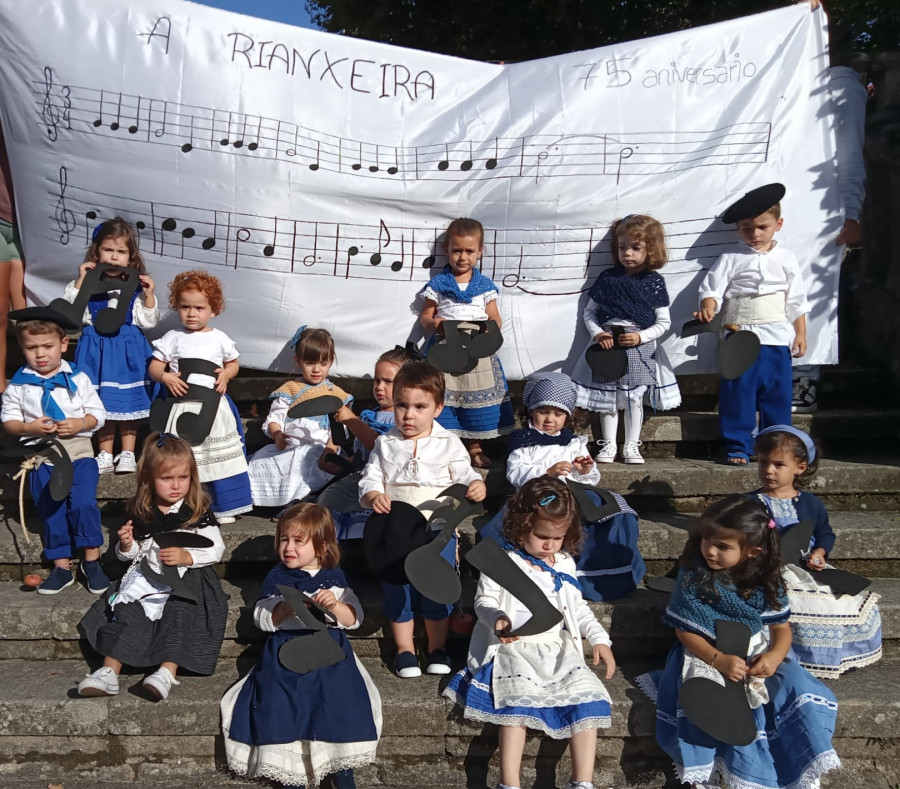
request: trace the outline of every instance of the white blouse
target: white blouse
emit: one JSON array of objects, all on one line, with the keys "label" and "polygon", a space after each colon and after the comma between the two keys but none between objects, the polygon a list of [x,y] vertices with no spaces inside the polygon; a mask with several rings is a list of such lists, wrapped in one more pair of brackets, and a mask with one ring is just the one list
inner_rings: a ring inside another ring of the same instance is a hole
[{"label": "white blouse", "polygon": [[[221,368],[225,362],[236,360],[240,356],[232,339],[221,330],[213,328],[208,331],[191,331],[184,329],[172,330],[153,342],[153,358],[168,363],[170,371],[175,373],[179,372],[178,361],[183,358],[192,358],[209,360]],[[215,378],[210,376],[195,374],[188,377],[188,383],[214,388]]]},{"label": "white blouse", "polygon": [[263,430],[266,435],[273,437],[269,427],[270,422],[276,424],[289,440],[289,444],[325,444],[332,438],[330,429],[322,427],[317,420],[305,418],[288,418],[287,414],[292,402],[286,397],[276,397],[272,401],[268,415],[263,426]]},{"label": "white blouse", "polygon": [[[447,296],[441,295],[427,286],[421,291],[425,298],[435,302],[437,306],[436,317],[445,320],[456,320],[483,321],[488,319],[486,308],[487,304],[498,299],[498,294],[495,290],[473,296],[471,303],[459,302]],[[461,291],[465,291],[470,283],[463,283],[458,285]]]},{"label": "white blouse", "polygon": [[[541,445],[518,448],[509,453],[507,464],[507,480],[517,489],[521,488],[527,481],[545,474],[550,467],[561,461],[572,462],[576,457],[591,456],[587,449],[588,437],[583,435],[574,435],[568,445]],[[595,485],[600,483],[601,474],[595,463],[590,471],[583,475],[573,466],[572,473],[561,478],[568,479],[588,485]]]}]

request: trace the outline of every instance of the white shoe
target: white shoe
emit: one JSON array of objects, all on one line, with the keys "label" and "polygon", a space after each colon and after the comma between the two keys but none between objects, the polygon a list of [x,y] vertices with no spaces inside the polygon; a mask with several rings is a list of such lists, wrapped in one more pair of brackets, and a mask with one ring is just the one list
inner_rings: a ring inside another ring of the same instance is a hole
[{"label": "white shoe", "polygon": [[80,696],[87,697],[95,697],[116,695],[119,691],[118,677],[111,667],[102,667],[89,675],[77,685],[77,689]]},{"label": "white shoe", "polygon": [[150,692],[161,700],[167,699],[172,686],[180,684],[166,667],[160,667],[159,669],[145,678],[142,683]]},{"label": "white shoe", "polygon": [[114,471],[114,457],[109,453],[104,451],[100,451],[95,458],[99,469],[100,474],[108,473]]},{"label": "white shoe", "polygon": [[136,471],[136,466],[135,453],[132,451],[123,451],[115,457],[115,474],[121,474],[132,473]]},{"label": "white shoe", "polygon": [[601,439],[598,443],[598,451],[594,458],[597,463],[613,463],[616,456],[617,450],[616,442]]},{"label": "white shoe", "polygon": [[624,444],[622,456],[623,456],[623,462],[627,464],[644,464],[645,461],[640,452],[638,447],[643,443],[640,441],[629,441]]},{"label": "white shoe", "polygon": [[236,522],[236,516],[217,516],[216,519],[219,525],[223,525],[232,524]]}]

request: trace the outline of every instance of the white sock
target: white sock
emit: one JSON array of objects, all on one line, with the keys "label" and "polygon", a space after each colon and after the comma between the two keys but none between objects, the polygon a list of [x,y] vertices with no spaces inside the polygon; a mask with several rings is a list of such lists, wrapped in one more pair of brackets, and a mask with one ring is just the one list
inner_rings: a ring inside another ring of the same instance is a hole
[{"label": "white sock", "polygon": [[641,401],[629,401],[629,406],[624,412],[625,443],[640,441],[640,435],[643,419],[643,405]]},{"label": "white sock", "polygon": [[601,433],[602,439],[615,444],[618,428],[618,411],[610,413],[600,413]]}]

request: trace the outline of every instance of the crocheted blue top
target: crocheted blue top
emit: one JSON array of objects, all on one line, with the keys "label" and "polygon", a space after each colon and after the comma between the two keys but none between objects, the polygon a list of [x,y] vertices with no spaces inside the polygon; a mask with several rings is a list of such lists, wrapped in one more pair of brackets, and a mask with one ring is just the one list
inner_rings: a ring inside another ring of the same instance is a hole
[{"label": "crocheted blue top", "polygon": [[749,627],[752,634],[758,633],[764,625],[788,622],[790,611],[787,595],[783,593],[779,595],[779,606],[777,610],[770,609],[765,600],[762,588],[756,588],[747,599],[739,595],[734,586],[727,582],[716,581],[714,587],[719,599],[714,599],[698,588],[696,575],[693,570],[682,568],[679,572],[676,589],[672,594],[663,616],[664,621],[677,629],[701,635],[714,641],[716,637],[715,621],[721,619],[743,623]]},{"label": "crocheted blue top", "polygon": [[613,319],[622,319],[630,321],[641,329],[647,329],[655,323],[655,309],[668,306],[670,302],[664,280],[661,275],[653,271],[645,271],[629,276],[619,263],[615,266],[600,273],[590,291],[590,297],[597,305],[595,316],[599,324],[603,325]]},{"label": "crocheted blue top", "polygon": [[472,297],[493,291],[498,291],[497,287],[491,279],[483,274],[476,268],[472,270],[472,276],[465,290],[461,290],[448,264],[444,268],[442,272],[431,279],[426,285],[436,293],[462,303],[472,303]]}]

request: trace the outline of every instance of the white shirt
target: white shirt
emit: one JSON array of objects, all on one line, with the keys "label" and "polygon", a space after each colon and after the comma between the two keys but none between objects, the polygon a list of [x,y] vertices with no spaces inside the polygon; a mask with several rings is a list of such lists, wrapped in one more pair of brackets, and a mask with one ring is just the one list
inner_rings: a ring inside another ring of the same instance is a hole
[{"label": "white shirt", "polygon": [[[135,326],[141,329],[150,329],[156,326],[159,319],[159,301],[156,297],[154,308],[146,308],[143,299],[139,296],[134,303],[132,313],[132,320]],[[73,304],[80,290],[75,287],[75,280],[68,282],[64,291],[63,298]],[[119,290],[109,292],[108,308],[113,308],[117,307]],[[84,325],[93,325],[90,311],[87,307],[81,320]]]},{"label": "white shirt", "polygon": [[[273,624],[272,615],[275,609],[284,599],[283,595],[277,594],[264,599],[257,601],[254,611],[254,622],[259,629],[266,632],[274,632],[278,630],[299,630],[307,628],[295,614],[283,619],[278,626]],[[353,625],[345,626],[335,619],[334,623],[328,623],[328,627],[350,630],[355,630],[361,625],[364,615],[364,611],[358,598],[349,587],[332,586],[329,589],[338,601],[347,605],[354,609],[356,616],[356,621]],[[321,568],[306,571],[313,577],[318,574]]]},{"label": "white shirt", "polygon": [[[517,489],[521,488],[527,481],[545,474],[550,467],[561,461],[571,462],[575,457],[591,456],[587,449],[588,437],[583,435],[574,435],[568,445],[541,445],[518,448],[509,453],[507,464],[507,480]],[[598,485],[601,475],[596,463],[587,474],[583,475],[573,466],[572,473],[561,477],[562,480],[568,479],[588,485]],[[537,430],[532,423],[531,428]]]},{"label": "white shirt", "polygon": [[[232,339],[221,330],[213,328],[208,331],[190,331],[186,329],[171,330],[153,343],[153,358],[169,363],[170,372],[179,373],[178,360],[185,358],[207,359],[222,368],[225,362],[237,359],[239,354]],[[188,377],[188,383],[214,388],[215,377],[195,374]]]},{"label": "white shirt", "polygon": [[[488,317],[486,310],[487,304],[498,299],[498,294],[495,290],[473,296],[471,303],[460,302],[450,297],[438,294],[427,285],[422,292],[423,296],[437,304],[436,317],[445,320],[486,321]],[[465,292],[470,283],[458,283],[460,291]]]},{"label": "white shirt", "polygon": [[430,437],[415,439],[405,439],[397,426],[377,438],[359,484],[360,499],[373,490],[385,494],[391,499],[408,502],[414,506],[433,497],[435,489],[442,490],[455,483],[468,485],[483,478],[472,468],[469,454],[461,440],[434,421]]},{"label": "white shirt", "polygon": [[288,445],[307,444],[325,444],[332,438],[330,429],[322,427],[315,419],[302,418],[296,419],[287,417],[287,413],[291,406],[291,400],[284,397],[276,397],[272,401],[268,415],[262,428],[267,436],[273,437],[269,427],[270,422],[276,424],[289,440]]},{"label": "white shirt", "polygon": [[[90,437],[95,430],[103,426],[106,420],[106,410],[87,374],[79,372],[72,378],[78,390],[73,394],[61,386],[52,389],[51,396],[67,418],[81,418],[90,415],[98,421],[96,427],[80,432],[78,436]],[[0,411],[0,422],[13,421],[31,422],[44,416],[41,404],[43,390],[40,386],[27,384],[9,384],[3,395]],[[66,360],[61,360],[60,367],[51,374],[41,375],[26,365],[22,370],[39,378],[47,379],[59,372],[71,373],[72,368]]]},{"label": "white shirt", "polygon": [[786,293],[785,306],[787,322],[750,325],[741,325],[739,329],[752,331],[759,336],[761,344],[792,346],[795,335],[792,322],[811,310],[806,296],[806,288],[796,256],[777,242],[767,253],[760,252],[741,242],[734,250],[721,255],[707,273],[700,285],[699,299],[712,298],[716,300],[716,311],[721,310],[724,299],[782,293]]},{"label": "white shirt", "polygon": [[[654,324],[647,328],[638,332],[640,336],[640,345],[658,339],[664,335],[671,325],[671,320],[669,307],[665,306],[654,309]],[[598,306],[595,300],[590,299],[583,313],[583,321],[592,339],[598,334],[606,331],[601,324],[597,322],[596,317]],[[633,321],[626,319],[614,318],[606,322],[606,326],[623,326],[634,325]]]},{"label": "white shirt", "polygon": [[[494,630],[497,619],[502,616],[509,619],[519,604],[514,595],[482,573],[478,583],[474,603],[477,622],[470,641],[467,665],[474,672],[493,658],[501,643]],[[578,588],[564,581],[559,591],[552,593],[551,601],[563,613],[563,623],[578,646],[582,648],[580,637],[586,638],[591,645],[613,645],[605,629],[597,620]],[[568,553],[556,553],[554,569],[575,578],[576,569],[575,561]],[[510,558],[527,574],[543,572],[546,576],[550,574],[536,568],[519,555],[509,553]]]}]

